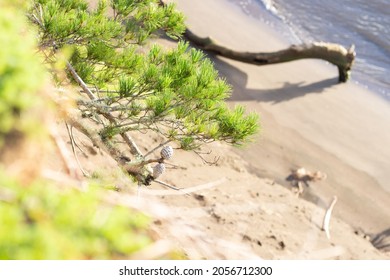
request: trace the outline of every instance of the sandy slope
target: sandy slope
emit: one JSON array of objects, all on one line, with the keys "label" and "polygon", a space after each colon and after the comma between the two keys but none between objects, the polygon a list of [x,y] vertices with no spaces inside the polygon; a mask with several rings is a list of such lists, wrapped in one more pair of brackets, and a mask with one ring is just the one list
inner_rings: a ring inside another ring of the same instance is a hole
[{"label": "sandy slope", "polygon": [[[209,147],[213,152],[205,158],[212,161],[215,156],[219,156],[218,164],[211,166],[203,163],[201,159],[193,153],[176,150],[173,158],[170,162],[181,167],[168,169],[161,177],[162,181],[182,188],[191,194],[187,196],[180,192],[168,189],[156,183],[148,187],[143,186],[138,191],[138,202],[141,202],[141,208],[153,217],[153,229],[158,239],[162,239],[172,248],[182,249],[190,259],[368,259],[386,259],[390,257],[374,248],[366,236],[338,218],[332,217],[330,225],[332,239],[328,240],[321,228],[325,210],[296,196],[292,191],[276,183],[272,179],[260,178],[245,167],[248,164],[227,145],[215,143]],[[84,169],[106,185],[119,187],[123,193],[136,194],[137,187],[122,173],[111,159],[104,152],[94,149],[85,137],[76,132],[75,139],[87,153],[88,157],[78,152],[78,156]],[[139,134],[134,137],[144,153],[160,143],[159,137]],[[140,259],[149,255],[139,255]],[[152,206],[156,210],[150,212]],[[158,150],[154,156],[158,157]]]},{"label": "sandy slope", "polygon": [[[336,85],[336,69],[319,61],[303,61],[280,65],[257,67],[211,56],[219,72],[235,87],[231,102],[245,104],[249,110],[259,112],[264,129],[253,144],[239,150],[217,143],[208,148],[214,152],[206,157],[211,160],[220,155],[218,165],[208,166],[195,154],[177,150],[172,162],[185,169],[169,169],[160,180],[194,191],[188,197],[179,192],[168,190],[155,183],[140,190],[139,199],[150,204],[162,205],[163,213],[155,219],[154,228],[158,236],[184,251],[192,259],[246,259],[253,258],[276,259],[384,259],[390,256],[375,249],[368,239],[390,227],[390,197],[384,188],[390,175],[386,172],[390,164],[390,151],[386,145],[390,140],[389,120],[390,112],[388,105],[352,83]],[[192,1],[180,0],[178,6],[187,16],[188,27],[200,35],[211,35],[222,43],[237,49],[252,51],[271,51],[285,46],[282,40],[258,22],[248,17],[227,0]],[[96,172],[104,180],[131,192],[137,188],[115,170],[115,165],[101,150],[87,156],[78,153],[82,165],[89,173]],[[304,195],[310,202],[295,196],[285,180],[291,169],[300,166],[313,170],[320,170],[328,174],[327,180],[313,184],[306,191]],[[331,240],[327,239],[321,227],[325,207],[335,194],[339,198],[331,224]],[[158,137],[141,134],[133,135],[144,152],[161,143]],[[380,246],[389,245],[388,233],[383,232],[376,245]],[[89,146],[88,140],[77,133],[76,138],[80,145]],[[164,42],[167,46],[173,42]]]},{"label": "sandy slope", "polygon": [[[336,84],[337,72],[335,68],[320,61],[309,60],[262,67],[258,67],[211,56],[217,68],[234,88],[232,104],[238,102],[246,105],[249,110],[258,112],[262,119],[263,130],[256,142],[242,150],[233,150],[244,159],[239,165],[252,173],[238,174],[237,184],[225,184],[217,189],[231,198],[232,202],[241,205],[248,200],[259,208],[262,200],[244,196],[258,185],[269,186],[256,177],[268,178],[287,187],[285,179],[291,169],[303,166],[311,170],[320,170],[328,174],[327,180],[313,184],[303,196],[323,209],[335,194],[339,199],[334,215],[352,226],[356,232],[364,232],[372,236],[383,233],[386,237],[390,223],[390,194],[385,190],[388,186],[390,159],[390,150],[387,145],[390,141],[389,121],[390,117],[390,106],[374,95],[351,82],[346,84]],[[270,51],[285,47],[285,43],[259,22],[245,15],[239,8],[225,0],[215,0],[204,3],[183,0],[178,2],[178,7],[186,14],[188,26],[199,35],[211,36],[220,42],[238,50],[257,51]],[[200,172],[208,174],[202,178],[207,181],[227,174],[233,176],[232,168],[215,170],[204,166]],[[253,220],[253,226],[261,228],[256,220],[237,213],[225,218],[234,224],[241,224],[240,216],[246,223]],[[180,185],[184,182],[196,186],[201,180],[189,179],[184,171],[171,180]],[[302,201],[291,198],[285,202],[275,194],[271,201],[277,205],[294,204],[312,207]],[[301,249],[309,233],[303,231],[295,238],[302,241],[296,247]],[[362,249],[361,253],[352,253],[343,257],[371,258]],[[210,201],[208,194],[204,203],[212,205],[216,203]],[[286,206],[290,215],[294,212],[294,207]],[[291,228],[275,232],[288,234]],[[310,208],[312,212],[319,212],[318,208]],[[249,239],[257,240],[254,233]],[[279,224],[288,224],[287,219]],[[216,230],[221,229],[218,223]],[[293,250],[294,257],[298,252]],[[350,236],[343,241],[350,240]]]},{"label": "sandy slope", "polygon": [[[321,227],[325,211],[309,202],[298,198],[289,190],[277,184],[272,180],[258,177],[244,169],[246,162],[232,152],[231,148],[221,145],[213,147],[213,151],[221,155],[218,166],[210,167],[203,164],[197,157],[186,154],[176,154],[175,162],[188,168],[186,171],[178,170],[171,170],[164,176],[163,180],[188,188],[214,182],[221,183],[212,188],[196,191],[191,197],[172,195],[163,196],[161,201],[173,209],[179,227],[190,225],[198,230],[207,237],[217,239],[209,245],[209,250],[203,250],[193,257],[203,257],[229,259],[258,257],[268,259],[370,259],[385,258],[362,234],[356,234],[352,227],[337,218],[331,219],[331,240],[327,239]],[[177,244],[189,251],[191,244]],[[162,233],[175,240],[178,236],[168,233]],[[240,245],[248,246],[247,250],[233,248]],[[156,184],[151,188],[162,188]],[[144,198],[149,191],[144,190]],[[164,232],[164,225],[160,226]],[[256,255],[252,257],[249,252]]]},{"label": "sandy slope", "polygon": [[[212,161],[215,156],[219,157],[218,164],[210,166],[203,163],[198,156],[193,153],[176,150],[173,158],[170,162],[181,168],[170,168],[161,176],[161,180],[167,183],[184,189],[189,195],[166,188],[155,182],[149,187],[142,186],[138,191],[137,208],[151,215],[153,222],[152,228],[157,238],[163,242],[151,249],[153,253],[136,255],[137,258],[148,258],[167,247],[180,249],[191,259],[367,259],[389,259],[390,255],[379,251],[369,242],[369,237],[355,230],[339,218],[332,217],[330,225],[331,240],[327,239],[325,232],[321,230],[325,210],[296,196],[291,190],[276,183],[273,179],[259,177],[246,168],[247,162],[238,155],[227,145],[215,143],[209,147],[213,152],[204,158]],[[85,153],[77,152],[83,169],[104,185],[118,187],[123,196],[127,193],[136,195],[137,188],[131,180],[121,172],[115,163],[107,154],[93,147],[86,137],[75,131],[75,140]],[[142,151],[146,152],[160,143],[161,139],[156,136],[142,134],[134,136]],[[63,137],[71,149],[66,132],[60,124]],[[53,162],[58,161],[58,157],[51,162],[51,168],[54,168]],[[158,150],[154,156],[158,157]]]}]

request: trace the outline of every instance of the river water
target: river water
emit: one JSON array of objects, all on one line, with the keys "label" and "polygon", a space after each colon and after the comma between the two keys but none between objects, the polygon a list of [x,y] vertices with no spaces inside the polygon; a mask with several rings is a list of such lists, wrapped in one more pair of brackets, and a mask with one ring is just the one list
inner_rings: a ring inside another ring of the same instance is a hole
[{"label": "river water", "polygon": [[352,72],[352,80],[357,83],[379,94],[390,101],[390,0],[272,0],[230,0],[240,5],[243,10],[250,15],[264,22],[284,37],[291,43],[297,43],[319,41],[338,43],[348,48],[354,43],[357,56]]}]

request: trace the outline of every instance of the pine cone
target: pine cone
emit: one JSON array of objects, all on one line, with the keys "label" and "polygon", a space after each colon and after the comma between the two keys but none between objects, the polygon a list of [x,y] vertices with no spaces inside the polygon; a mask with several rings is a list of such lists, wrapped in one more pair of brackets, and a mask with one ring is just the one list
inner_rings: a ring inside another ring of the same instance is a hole
[{"label": "pine cone", "polygon": [[170,146],[166,146],[164,147],[163,147],[160,153],[161,157],[164,159],[170,159],[173,155],[173,148]]},{"label": "pine cone", "polygon": [[161,163],[157,164],[157,165],[153,167],[153,175],[154,179],[158,178],[160,176],[164,173],[165,169],[165,165],[162,163]]}]

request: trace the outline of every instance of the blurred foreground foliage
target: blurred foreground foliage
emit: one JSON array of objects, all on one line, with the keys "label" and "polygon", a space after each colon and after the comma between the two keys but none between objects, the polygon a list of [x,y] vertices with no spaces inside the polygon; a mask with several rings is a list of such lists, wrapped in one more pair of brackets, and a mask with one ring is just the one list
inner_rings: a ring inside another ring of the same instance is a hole
[{"label": "blurred foreground foliage", "polygon": [[33,54],[35,47],[34,39],[29,33],[28,28],[21,14],[18,13],[19,17],[15,18],[16,11],[9,6],[12,1],[1,0],[0,19],[0,41],[1,45],[0,50],[0,142],[0,149],[4,142],[5,135],[15,128],[27,130],[28,123],[35,125],[30,119],[24,116],[40,101],[36,97],[36,91],[43,83],[44,72],[41,64]]},{"label": "blurred foreground foliage", "polygon": [[71,188],[60,190],[56,187],[41,181],[37,181],[26,187],[1,172],[0,177],[0,259],[110,259],[129,258],[134,253],[152,243],[148,230],[149,219],[144,215],[121,206],[107,204],[103,199],[105,190],[102,190],[98,187],[90,187],[88,191],[84,192]]},{"label": "blurred foreground foliage", "polygon": [[[107,191],[99,186],[90,186],[83,191],[78,189],[41,178],[39,169],[33,177],[27,179],[26,168],[39,168],[39,160],[48,151],[40,148],[49,146],[50,142],[49,134],[44,132],[40,115],[42,111],[50,111],[47,98],[43,93],[46,86],[46,74],[40,56],[36,53],[35,34],[25,20],[25,16],[20,8],[24,1],[8,1],[0,0],[0,144],[0,259],[107,259],[130,258],[133,253],[137,252],[154,241],[149,230],[149,218],[140,212],[123,206],[106,203]],[[25,143],[33,143],[34,157],[28,157]],[[42,140],[49,145],[38,145]]]}]

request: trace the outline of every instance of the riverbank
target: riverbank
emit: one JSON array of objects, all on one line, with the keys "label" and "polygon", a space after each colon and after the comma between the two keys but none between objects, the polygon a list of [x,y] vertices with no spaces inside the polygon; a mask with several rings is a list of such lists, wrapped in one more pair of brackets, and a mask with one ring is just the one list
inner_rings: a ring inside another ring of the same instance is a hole
[{"label": "riverbank", "polygon": [[[337,69],[321,61],[313,60],[299,61],[283,64],[258,67],[213,56],[210,56],[219,72],[233,86],[232,105],[238,103],[243,104],[251,111],[258,112],[261,117],[262,131],[255,142],[242,149],[233,150],[244,159],[243,165],[255,176],[268,179],[289,188],[289,183],[285,179],[292,169],[302,166],[309,170],[319,170],[327,174],[327,180],[314,183],[305,191],[303,197],[320,207],[325,208],[334,195],[338,197],[338,202],[333,215],[351,225],[354,230],[373,236],[387,230],[390,226],[390,194],[388,189],[390,158],[390,151],[387,147],[390,142],[390,109],[388,104],[373,94],[351,82],[344,84],[337,84]],[[264,25],[243,13],[239,8],[225,0],[213,0],[203,4],[186,1],[177,1],[178,7],[187,17],[187,26],[199,36],[209,36],[234,49],[245,51],[275,51],[288,46],[285,42]]]},{"label": "riverbank", "polygon": [[[364,228],[368,231],[380,231],[390,226],[390,194],[386,189],[389,181],[390,151],[387,147],[390,142],[390,106],[379,98],[351,82],[344,84],[337,84],[337,68],[320,61],[312,60],[300,61],[283,64],[258,67],[216,57],[212,57],[217,69],[233,86],[232,103],[243,103],[250,110],[260,113],[263,131],[252,145],[236,151],[245,158],[249,167],[259,175],[269,177],[285,184],[285,178],[292,168],[302,166],[327,173],[328,179],[313,186],[313,192],[324,199],[337,195],[341,201],[339,210],[335,213],[355,226]],[[178,1],[179,7],[186,15],[188,27],[201,36],[211,36],[221,43],[238,50],[255,51],[273,51],[286,47],[285,43],[259,22],[247,16],[227,1],[211,1],[206,5]]]}]

